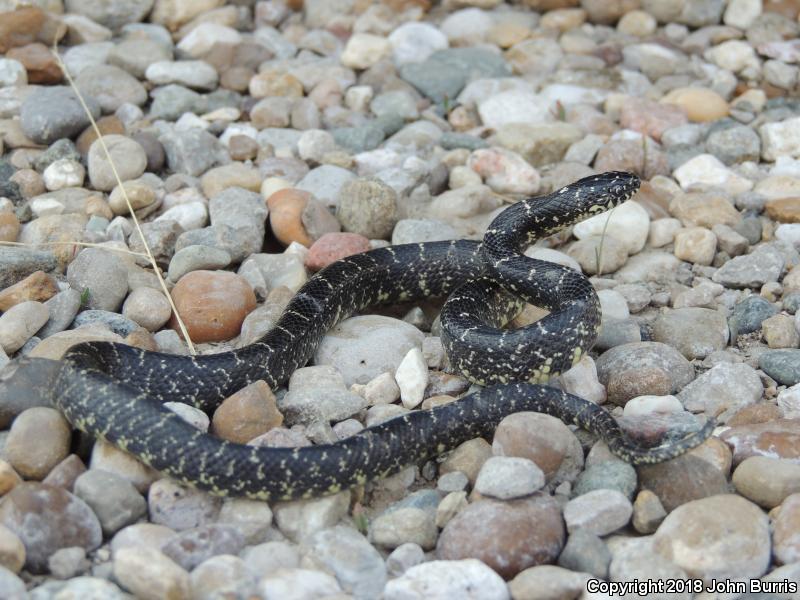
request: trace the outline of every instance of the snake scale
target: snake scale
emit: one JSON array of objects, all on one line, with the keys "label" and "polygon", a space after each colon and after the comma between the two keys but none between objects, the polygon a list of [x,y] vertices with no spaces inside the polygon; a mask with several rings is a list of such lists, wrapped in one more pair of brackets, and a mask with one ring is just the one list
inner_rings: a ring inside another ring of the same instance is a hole
[{"label": "snake scale", "polygon": [[[611,172],[585,178],[548,195],[515,203],[496,216],[481,242],[464,240],[390,246],[343,258],[320,271],[297,292],[274,327],[258,341],[240,349],[213,355],[183,356],[146,351],[115,342],[86,342],[66,352],[53,388],[54,404],[76,428],[113,444],[174,479],[222,496],[243,496],[267,500],[284,500],[329,494],[385,476],[453,448],[468,439],[489,435],[504,416],[519,411],[543,411],[598,434],[616,455],[634,464],[659,462],[677,456],[710,436],[713,422],[679,440],[648,449],[631,442],[606,410],[578,397],[541,384],[575,364],[592,347],[600,322],[599,300],[587,278],[572,269],[521,255],[528,243],[624,202],[638,190],[639,178],[629,173]],[[450,294],[441,312],[443,342],[452,367],[472,381],[489,386],[443,407],[409,412],[335,443],[295,448],[256,447],[227,442],[200,431],[161,405],[168,401],[184,402],[210,413],[228,395],[257,380],[265,380],[273,389],[285,382],[294,370],[306,364],[325,332],[343,318],[378,303],[394,303]],[[518,311],[523,300],[551,310],[541,321],[515,330],[498,329]]]}]

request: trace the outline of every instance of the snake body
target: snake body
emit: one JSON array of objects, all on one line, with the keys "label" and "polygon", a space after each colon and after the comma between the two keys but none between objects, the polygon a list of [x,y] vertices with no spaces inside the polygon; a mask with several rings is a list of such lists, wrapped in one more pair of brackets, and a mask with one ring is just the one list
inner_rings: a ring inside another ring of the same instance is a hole
[{"label": "snake body", "polygon": [[[224,496],[243,496],[267,500],[303,498],[329,494],[387,475],[444,452],[469,439],[490,434],[503,417],[522,410],[545,412],[598,434],[615,454],[635,464],[659,462],[680,454],[710,436],[712,423],[676,442],[646,449],[631,442],[606,410],[576,396],[539,384],[569,368],[587,352],[596,338],[600,316],[598,299],[588,279],[572,269],[523,256],[520,252],[530,242],[626,201],[640,186],[637,176],[618,172],[588,177],[544,197],[527,199],[509,207],[492,222],[482,242],[461,240],[392,246],[354,255],[333,263],[311,278],[294,296],[273,329],[255,343],[235,351],[203,356],[180,356],[146,351],[117,343],[89,342],[72,347],[66,354],[54,387],[55,404],[75,427],[106,440],[176,480]],[[490,386],[446,406],[407,413],[335,443],[295,448],[254,447],[225,441],[200,431],[161,405],[169,401],[183,402],[209,412],[239,388],[262,379],[274,389],[308,361],[325,332],[342,318],[378,303],[392,303],[451,294],[441,313],[443,343],[453,367],[473,381]],[[513,331],[499,329],[519,308],[522,300],[548,308],[551,314],[531,325]]]}]

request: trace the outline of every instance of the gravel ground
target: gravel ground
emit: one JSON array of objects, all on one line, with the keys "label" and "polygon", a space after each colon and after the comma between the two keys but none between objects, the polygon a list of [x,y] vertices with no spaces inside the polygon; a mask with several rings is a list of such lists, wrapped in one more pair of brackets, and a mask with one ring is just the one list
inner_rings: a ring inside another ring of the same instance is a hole
[{"label": "gravel ground", "polygon": [[[521,413],[505,418],[491,440],[471,439],[446,455],[360,489],[317,500],[279,503],[219,499],[179,486],[107,444],[80,439],[58,412],[40,402],[34,379],[0,381],[0,597],[11,599],[451,599],[606,598],[611,584],[659,579],[676,587],[648,588],[650,598],[800,598],[800,213],[800,2],[752,0],[442,0],[273,0],[37,0],[30,5],[0,0],[0,243],[0,276],[0,368],[22,356],[58,359],[70,345],[87,340],[115,340],[160,352],[187,353],[168,302],[148,264],[113,169],[49,46],[58,38],[60,54],[98,125],[176,306],[201,354],[242,347],[267,331],[292,295],[314,272],[338,258],[386,244],[481,236],[488,223],[509,201],[553,190],[590,173],[626,169],[642,176],[642,188],[632,201],[529,249],[526,254],[572,266],[590,276],[601,298],[604,325],[594,351],[555,383],[610,410],[630,433],[646,441],[696,426],[699,415],[716,416],[721,426],[703,446],[664,464],[635,468],[612,457],[605,445],[545,414]],[[398,414],[451,402],[469,389],[467,380],[446,372],[435,302],[346,319],[327,335],[312,360],[281,390],[257,383],[232,395],[210,416],[180,404],[170,407],[197,427],[229,440],[278,447],[335,441]],[[744,589],[701,589],[712,582],[747,582]],[[533,323],[542,313],[529,306],[515,324]]]}]

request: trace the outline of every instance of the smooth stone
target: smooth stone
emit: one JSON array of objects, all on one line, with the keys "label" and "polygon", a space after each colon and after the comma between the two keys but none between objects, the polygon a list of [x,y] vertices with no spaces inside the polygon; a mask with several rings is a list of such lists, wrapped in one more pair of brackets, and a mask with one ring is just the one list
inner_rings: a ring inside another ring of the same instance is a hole
[{"label": "smooth stone", "polygon": [[431,597],[452,598],[479,597],[486,600],[509,600],[510,596],[507,585],[497,573],[481,561],[472,559],[462,560],[436,560],[410,567],[400,576],[388,582],[383,593],[385,600],[424,600]]}]

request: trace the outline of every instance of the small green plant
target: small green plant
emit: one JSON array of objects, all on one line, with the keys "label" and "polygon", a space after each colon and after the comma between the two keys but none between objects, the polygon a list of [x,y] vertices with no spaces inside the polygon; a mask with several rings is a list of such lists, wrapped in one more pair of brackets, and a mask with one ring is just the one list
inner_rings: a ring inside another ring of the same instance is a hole
[{"label": "small green plant", "polygon": [[553,108],[551,108],[551,114],[559,121],[566,122],[566,108],[560,100],[556,100],[555,104]]},{"label": "small green plant", "polygon": [[352,515],[355,526],[363,535],[367,535],[369,522],[364,508],[359,502],[353,506]]},{"label": "small green plant", "polygon": [[80,300],[80,304],[81,308],[85,307],[88,303],[90,295],[90,291],[89,288],[84,288],[82,292],[81,293]]},{"label": "small green plant", "polygon": [[603,227],[601,235],[600,244],[596,247],[595,251],[596,263],[596,273],[598,276],[602,274],[603,267],[602,262],[604,243],[606,238],[608,225],[615,209],[613,209],[608,215]]}]

